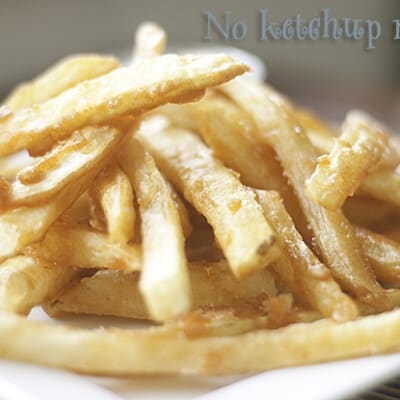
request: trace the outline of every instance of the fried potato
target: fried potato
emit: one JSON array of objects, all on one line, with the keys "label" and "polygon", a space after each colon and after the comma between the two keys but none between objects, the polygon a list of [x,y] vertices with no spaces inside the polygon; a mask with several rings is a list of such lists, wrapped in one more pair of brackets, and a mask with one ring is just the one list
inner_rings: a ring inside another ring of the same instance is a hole
[{"label": "fried potato", "polygon": [[136,31],[135,36],[135,45],[133,51],[133,55],[132,59],[135,62],[141,59],[151,58],[162,54],[166,46],[167,36],[164,30],[158,25],[152,22],[145,22],[140,24]]},{"label": "fried potato", "polygon": [[182,228],[183,233],[186,238],[189,237],[193,230],[192,224],[191,224],[190,220],[189,213],[183,200],[181,197],[174,188],[169,181],[166,181],[167,186],[168,186],[171,193],[172,198],[174,201],[175,206],[178,211]]},{"label": "fried potato", "polygon": [[[279,274],[281,278],[289,284],[294,293],[297,293],[324,316],[332,318],[339,321],[347,321],[355,318],[358,314],[356,306],[350,298],[344,294],[338,284],[333,279],[329,270],[318,259],[302,240],[301,236],[296,229],[290,216],[285,209],[280,195],[276,192],[257,191],[257,197],[263,209],[265,215],[276,233],[278,241],[283,248],[287,249],[293,269],[292,274]],[[292,275],[292,280],[288,279]]]},{"label": "fried potato", "polygon": [[68,267],[91,268],[106,268],[127,271],[127,272],[140,270],[141,266],[141,248],[137,245],[131,245],[112,242],[107,235],[94,231],[84,226],[71,226],[61,223],[57,223],[51,227],[41,242],[32,245],[25,250],[26,254],[36,256],[44,260],[64,266]]},{"label": "fried potato", "polygon": [[134,195],[131,183],[125,173],[115,164],[111,164],[104,172],[100,174],[90,188],[89,192],[94,200],[100,207],[105,217],[108,235],[112,241],[123,243],[127,243],[134,239],[136,214],[134,204]]},{"label": "fried potato", "polygon": [[271,148],[260,145],[255,138],[255,132],[257,128],[252,118],[229,99],[214,94],[206,96],[203,100],[186,106],[185,108],[190,110],[196,122],[201,136],[213,151],[214,155],[230,168],[239,172],[241,181],[246,185],[260,189],[280,191],[286,206],[303,236],[308,237],[305,219],[298,202],[283,173],[282,169]]},{"label": "fried potato", "polygon": [[176,128],[163,126],[164,119],[160,117],[151,119],[144,123],[138,133],[141,140],[154,157],[161,170],[196,209],[205,216],[208,222],[213,228],[216,238],[234,273],[238,277],[242,277],[263,268],[279,256],[279,248],[275,242],[275,237],[270,227],[265,219],[252,191],[242,185],[236,175],[213,157],[209,148],[204,145],[198,137],[191,132]]},{"label": "fried potato", "polygon": [[117,129],[106,126],[99,127],[88,127],[76,132],[69,138],[57,146],[33,165],[23,169],[17,175],[16,179],[6,193],[1,193],[2,203],[0,207],[4,210],[24,205],[31,206],[46,202],[76,178],[86,173],[109,157],[111,153],[115,151],[121,140],[123,134]]},{"label": "fried potato", "polygon": [[89,330],[79,329],[33,321],[3,312],[0,317],[0,356],[5,358],[69,369],[83,373],[115,375],[131,375],[141,373],[225,374],[263,371],[277,368],[392,352],[399,350],[400,320],[400,310],[389,312],[340,324],[327,320],[296,324],[274,330],[260,330],[236,336],[188,338],[185,333],[173,327],[164,327],[148,329],[143,331],[130,331],[114,329]]},{"label": "fried potato", "polygon": [[365,229],[357,227],[356,232],[357,237],[362,245],[363,254],[369,261],[379,281],[386,283],[398,284],[400,281],[400,244],[382,235],[377,234]]},{"label": "fried potato", "polygon": [[179,214],[170,190],[163,177],[157,168],[151,155],[144,150],[141,144],[132,136],[125,145],[118,158],[122,168],[129,177],[133,185],[140,211],[143,255],[143,263],[139,286],[151,315],[157,320],[167,320],[178,316],[190,309],[190,287],[184,248],[184,237],[181,225]]},{"label": "fried potato", "polygon": [[237,79],[222,87],[223,91],[234,99],[237,103],[251,114],[258,126],[258,141],[269,144],[275,150],[299,199],[305,215],[315,236],[315,240],[324,262],[331,270],[334,277],[342,286],[363,301],[384,308],[389,305],[383,289],[376,281],[370,268],[363,259],[360,245],[355,235],[354,229],[340,210],[330,211],[309,200],[305,194],[304,185],[306,180],[314,171],[316,164],[316,152],[295,119],[290,106],[275,92],[248,79]]},{"label": "fried potato", "polygon": [[386,202],[400,208],[400,192],[398,188],[400,187],[400,170],[391,170],[383,169],[370,174],[363,181],[360,189],[362,193],[365,193],[376,199]]},{"label": "fried potato", "polygon": [[[377,134],[382,135],[387,137],[387,142],[380,160],[373,171],[364,178],[359,191],[368,195],[376,199],[381,200],[398,207],[400,206],[400,193],[397,189],[400,184],[400,178],[399,171],[394,168],[400,163],[400,145],[393,137],[389,138],[385,133],[386,129],[370,117],[360,112],[351,113],[354,122],[362,124]],[[299,120],[304,125],[308,137],[319,154],[329,153],[333,148],[335,141],[333,133],[330,140],[328,134],[329,128],[311,114],[308,114],[307,119],[300,116]],[[299,117],[298,111],[296,111],[296,118]]]},{"label": "fried potato", "polygon": [[21,108],[30,107],[54,97],[83,81],[95,78],[105,74],[119,67],[119,63],[117,59],[109,56],[102,56],[94,54],[82,54],[67,57],[54,65],[30,82],[21,84],[15,89],[12,92],[4,102],[5,105],[14,111]]},{"label": "fried potato", "polygon": [[367,126],[363,125],[353,114],[349,114],[344,124],[342,133],[336,142],[331,152],[318,158],[318,164],[314,172],[305,182],[306,194],[312,200],[326,208],[331,210],[335,210],[341,208],[347,198],[353,195],[360,185],[362,180],[374,166],[378,163],[382,156],[385,146],[385,137],[373,131]]},{"label": "fried potato", "polygon": [[[46,312],[51,316],[58,316],[66,313],[83,314],[106,315],[138,319],[152,319],[146,308],[138,286],[139,275],[134,273],[127,274],[119,271],[103,270],[90,277],[84,278],[67,288],[61,293],[50,299],[46,304]],[[265,269],[250,276],[239,282],[232,274],[226,261],[218,262],[195,262],[190,264],[188,269],[192,290],[192,309],[204,307],[239,307],[245,303],[255,309],[262,306],[267,299],[276,295],[274,280],[269,271]]]},{"label": "fried potato", "polygon": [[198,96],[201,91],[210,86],[217,85],[247,71],[247,66],[224,55],[182,56],[168,55],[154,59],[138,61],[133,67],[120,68],[101,77],[83,82],[53,98],[43,103],[17,111],[5,118],[0,120],[0,155],[6,155],[26,147],[30,148],[39,144],[59,140],[85,125],[100,124],[127,114],[136,115],[169,102],[182,102],[194,95]]},{"label": "fried potato", "polygon": [[41,303],[48,297],[56,295],[58,291],[68,283],[73,277],[77,275],[77,271],[72,268],[63,268],[56,265],[48,263],[37,258],[26,256],[17,256],[8,259],[0,265],[0,310],[23,314],[28,314],[33,307]]}]

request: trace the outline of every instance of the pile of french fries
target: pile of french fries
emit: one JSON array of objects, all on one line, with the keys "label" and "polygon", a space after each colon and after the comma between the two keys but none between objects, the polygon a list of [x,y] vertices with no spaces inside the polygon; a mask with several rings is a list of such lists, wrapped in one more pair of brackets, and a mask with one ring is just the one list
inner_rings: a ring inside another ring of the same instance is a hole
[{"label": "pile of french fries", "polygon": [[[219,374],[250,372],[400,350],[400,214],[400,145],[387,129],[364,112],[350,111],[340,129],[335,129],[294,104],[270,87],[242,75],[248,66],[225,55],[163,55],[167,34],[155,24],[145,23],[138,28],[131,65],[122,68],[115,58],[98,55],[77,55],[61,61],[37,78],[14,89],[0,109],[0,357],[65,368],[88,374],[125,375],[140,373]],[[71,314],[107,315],[148,321],[150,327],[132,330],[104,329],[86,330],[34,321],[26,316],[39,305],[53,318]]]}]

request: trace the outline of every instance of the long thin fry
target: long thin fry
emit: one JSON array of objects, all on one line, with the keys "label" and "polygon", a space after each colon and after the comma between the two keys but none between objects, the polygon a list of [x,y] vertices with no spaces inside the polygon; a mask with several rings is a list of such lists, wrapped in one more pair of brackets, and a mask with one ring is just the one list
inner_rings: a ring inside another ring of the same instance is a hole
[{"label": "long thin fry", "polygon": [[214,94],[206,96],[203,100],[187,105],[185,108],[190,110],[197,124],[198,129],[203,139],[212,149],[216,157],[220,159],[227,166],[238,172],[243,183],[258,189],[273,190],[279,191],[283,198],[286,206],[302,235],[308,239],[308,233],[304,216],[300,208],[298,201],[284,176],[283,171],[271,148],[259,144],[253,135],[257,129],[251,117],[229,99]]},{"label": "long thin fry", "polygon": [[[57,316],[66,313],[110,315],[128,318],[143,319],[151,319],[139,290],[138,284],[139,276],[134,273],[128,274],[117,271],[103,270],[90,277],[85,278],[71,286],[58,295],[52,298],[46,305],[46,311],[52,316]],[[190,264],[188,269],[192,290],[192,308],[211,307],[240,306],[244,304],[250,305],[255,309],[262,306],[267,299],[276,295],[276,291],[273,278],[267,269],[256,273],[239,282],[231,273],[225,260],[216,263],[204,262],[195,262]]]},{"label": "long thin fry", "polygon": [[161,55],[164,51],[166,44],[167,40],[167,36],[165,31],[158,25],[152,22],[145,22],[140,24],[136,31],[135,36],[135,44],[132,58],[134,62],[136,62],[141,59],[150,58]]},{"label": "long thin fry", "polygon": [[[358,315],[357,308],[351,299],[343,293],[339,286],[332,277],[329,270],[324,266],[302,240],[301,236],[297,231],[290,216],[285,209],[280,196],[277,192],[257,191],[257,196],[259,201],[263,208],[265,215],[273,228],[282,247],[286,248],[290,257],[293,266],[294,284],[290,286],[295,293],[299,287],[300,295],[304,297],[306,301],[325,316],[330,317],[339,321],[344,321],[353,319]],[[280,274],[281,280],[286,278]]]},{"label": "long thin fry", "polygon": [[94,200],[100,207],[104,214],[108,233],[111,240],[117,242],[126,243],[134,238],[136,214],[134,204],[134,196],[132,186],[126,174],[118,167],[113,163],[98,177],[90,188],[89,192]]},{"label": "long thin fry", "polygon": [[294,325],[274,330],[261,330],[231,337],[189,338],[182,332],[173,327],[149,329],[144,331],[108,330],[87,330],[70,328],[33,321],[10,314],[3,313],[0,317],[0,355],[6,358],[65,368],[84,373],[116,375],[124,375],[156,373],[219,374],[262,371],[277,368],[399,351],[400,311],[397,310],[341,324],[326,320]]},{"label": "long thin fry", "polygon": [[386,283],[398,284],[400,280],[400,243],[390,239],[382,235],[377,234],[365,229],[357,227],[356,230],[356,234],[362,245],[364,255],[369,261],[379,281]]},{"label": "long thin fry", "polygon": [[118,129],[114,129],[107,126],[100,127],[88,127],[76,132],[64,142],[60,143],[57,147],[40,159],[37,163],[22,170],[17,174],[17,178],[6,193],[1,193],[3,202],[0,207],[4,209],[25,205],[36,205],[49,200],[69,183],[78,177],[86,173],[98,164],[109,158],[110,153],[115,150],[121,139],[121,133]]},{"label": "long thin fry", "polygon": [[162,171],[169,178],[185,197],[200,213],[204,215],[213,228],[216,238],[230,265],[235,275],[241,277],[265,267],[279,255],[279,248],[276,244],[273,232],[265,219],[252,191],[242,185],[233,172],[225,167],[213,157],[209,148],[205,146],[197,136],[190,132],[176,128],[164,128],[163,123],[164,119],[160,117],[147,121],[139,132],[139,137],[153,155]]},{"label": "long thin fry", "polygon": [[252,81],[243,79],[237,79],[228,84],[223,86],[223,90],[252,115],[259,128],[259,140],[270,145],[274,148],[300,201],[301,205],[315,236],[316,243],[326,265],[330,267],[335,278],[347,289],[363,301],[374,304],[378,307],[387,307],[388,303],[383,290],[376,281],[371,270],[362,257],[361,248],[352,226],[340,210],[330,211],[309,200],[305,195],[304,184],[306,180],[314,171],[316,164],[316,153],[308,139],[298,126],[290,107],[280,96],[271,90]]},{"label": "long thin fry", "polygon": [[32,245],[25,250],[26,254],[37,256],[42,259],[63,266],[68,267],[72,266],[82,268],[103,268],[127,271],[137,271],[141,269],[141,248],[137,245],[129,245],[120,243],[116,243],[110,240],[107,235],[94,231],[84,226],[75,226],[71,227],[62,223],[60,224],[54,224],[49,230],[42,241]]},{"label": "long thin fry", "polygon": [[96,79],[83,82],[54,98],[33,107],[19,110],[5,118],[0,120],[0,155],[6,155],[26,147],[30,147],[64,137],[83,126],[93,124],[100,124],[127,114],[136,115],[169,102],[181,102],[196,95],[209,86],[217,85],[247,71],[247,66],[224,55],[194,56],[180,56],[168,55],[153,59],[140,61],[131,67],[120,68]]},{"label": "long thin fry", "polygon": [[[92,167],[92,169],[81,176],[77,176],[75,180],[66,185],[58,194],[46,204],[30,207],[25,206],[10,210],[0,215],[0,262],[6,258],[17,254],[25,246],[42,238],[48,229],[65,210],[71,206],[74,201],[78,198],[104,166],[102,162]],[[116,128],[109,128],[111,133]],[[122,132],[119,132],[120,139],[122,139]],[[104,163],[109,160],[105,159]],[[114,153],[111,152],[110,156]]]},{"label": "long thin fry", "polygon": [[362,180],[372,168],[378,163],[382,156],[385,146],[385,141],[383,135],[378,134],[362,124],[350,114],[345,121],[342,134],[338,139],[330,153],[319,157],[317,167],[313,174],[305,182],[306,190],[306,194],[314,201],[329,209],[333,210],[341,208],[347,197],[352,196],[361,184]]},{"label": "long thin fry", "polygon": [[7,98],[4,103],[8,107],[12,110],[16,110],[25,107],[29,107],[47,100],[58,95],[68,89],[83,81],[101,76],[111,71],[119,66],[119,62],[115,58],[107,56],[101,56],[94,54],[82,54],[68,57],[60,61],[37,77],[33,81],[19,85]]},{"label": "long thin fry", "polygon": [[170,183],[169,181],[166,181],[170,191],[176,207],[178,211],[183,232],[184,236],[187,238],[191,234],[193,229],[192,225],[190,221],[189,213],[186,207],[182,198],[181,197]]},{"label": "long thin fry", "polygon": [[73,268],[63,268],[56,265],[47,263],[37,258],[26,256],[18,256],[10,258],[0,265],[0,308],[1,310],[24,314],[28,314],[33,307],[41,303],[48,297],[56,295],[58,291],[68,283],[77,273]]},{"label": "long thin fry", "polygon": [[[400,191],[397,189],[400,184],[400,173],[394,168],[400,163],[400,146],[396,140],[392,136],[388,141],[381,159],[376,167],[376,171],[372,171],[369,175],[366,176],[361,184],[360,192],[365,193],[376,199],[384,201],[399,207],[400,205]],[[314,147],[319,154],[328,153],[331,151],[335,143],[335,135],[332,133],[329,140],[329,128],[325,126],[313,114],[308,114],[307,119],[300,116],[299,121],[305,127],[306,132]],[[379,134],[386,131],[376,121],[365,115],[358,112],[355,115],[356,122],[361,117],[363,124]],[[298,110],[295,117],[299,116]]]},{"label": "long thin fry", "polygon": [[145,151],[140,143],[132,136],[124,147],[119,157],[122,168],[130,178],[136,194],[140,212],[143,254],[143,263],[139,286],[151,314],[156,320],[167,320],[180,315],[189,310],[190,306],[190,287],[184,247],[184,237],[180,221],[179,214],[169,188],[156,166],[150,154]]}]

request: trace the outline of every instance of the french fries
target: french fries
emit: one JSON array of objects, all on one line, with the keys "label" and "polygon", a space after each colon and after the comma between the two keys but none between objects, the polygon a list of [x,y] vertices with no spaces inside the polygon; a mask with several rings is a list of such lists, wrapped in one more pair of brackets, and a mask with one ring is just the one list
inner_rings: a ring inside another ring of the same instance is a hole
[{"label": "french fries", "polygon": [[[370,268],[363,259],[359,242],[355,236],[354,229],[340,210],[327,210],[307,198],[304,187],[305,180],[313,173],[316,163],[316,153],[308,139],[302,131],[295,130],[297,122],[294,118],[289,104],[273,91],[248,79],[237,79],[222,87],[222,90],[251,114],[258,126],[259,140],[270,145],[276,152],[298,197],[306,217],[312,228],[317,246],[322,255],[326,265],[330,268],[334,276],[344,287],[363,301],[370,303],[375,303],[377,307],[388,308],[388,302],[383,289],[376,281]],[[296,157],[291,156],[296,153]]]},{"label": "french fries", "polygon": [[27,256],[18,256],[10,258],[0,265],[0,310],[23,314],[28,314],[33,307],[41,303],[48,297],[53,296],[73,278],[78,273],[72,268],[62,268],[56,265],[47,263],[40,259]]},{"label": "french fries", "polygon": [[47,70],[32,81],[32,82],[20,84],[8,97],[3,104],[13,111],[26,107],[30,107],[52,98],[83,81],[95,78],[105,74],[119,67],[119,61],[112,57],[101,56],[94,54],[82,54],[68,57],[62,60]]},{"label": "french fries", "polygon": [[[15,90],[0,110],[0,357],[64,368],[88,374],[123,375],[156,373],[207,374],[244,373],[400,350],[400,248],[398,223],[400,219],[399,145],[386,128],[365,113],[351,111],[346,118],[341,137],[331,127],[265,85],[242,77],[228,83],[224,83],[248,70],[245,65],[225,55],[161,56],[166,44],[166,33],[156,24],[144,23],[138,27],[131,67],[117,68],[120,62],[110,57],[86,55],[64,59],[28,84]],[[39,305],[54,319],[70,313],[129,318],[157,326],[131,331],[105,328],[86,330],[31,321],[27,314]]]},{"label": "french fries", "polygon": [[[52,297],[46,304],[46,312],[52,316],[58,316],[66,313],[83,314],[109,315],[127,318],[142,319],[149,319],[153,318],[148,312],[138,285],[139,275],[134,273],[127,274],[119,271],[103,270],[92,276],[84,278]],[[254,305],[261,308],[268,298],[272,298],[277,294],[273,278],[268,270],[261,271],[250,276],[239,282],[230,272],[229,267],[225,261],[218,262],[195,262],[190,264],[188,269],[192,292],[192,308],[197,309],[203,307],[239,307],[242,303]]]},{"label": "french fries", "polygon": [[243,64],[223,55],[197,56],[183,56],[167,55],[154,59],[138,61],[133,67],[120,68],[101,77],[83,82],[56,97],[38,105],[16,111],[6,118],[0,120],[0,129],[2,133],[0,140],[0,155],[6,155],[24,148],[30,148],[36,145],[59,140],[85,125],[99,124],[128,114],[135,115],[169,102],[180,102],[194,95],[198,96],[206,87],[219,84],[247,71],[247,67]]},{"label": "french fries", "polygon": [[351,113],[345,122],[342,134],[335,144],[330,154],[318,157],[318,165],[311,177],[305,181],[306,193],[312,200],[326,208],[331,210],[335,210],[341,208],[346,199],[354,194],[363,179],[373,167],[378,163],[382,156],[385,146],[384,138],[363,125]]},{"label": "french fries", "polygon": [[23,251],[28,255],[32,255],[49,262],[68,267],[91,268],[104,268],[116,270],[122,270],[127,272],[140,270],[141,266],[141,250],[139,246],[120,243],[116,243],[110,240],[108,236],[99,232],[95,232],[84,226],[71,226],[62,223],[60,224],[54,224],[49,230],[41,242],[33,244]]},{"label": "french fries", "polygon": [[261,330],[234,336],[189,338],[173,326],[154,328],[145,331],[105,330],[85,330],[27,320],[21,317],[6,313],[0,315],[0,356],[20,360],[69,369],[83,373],[101,375],[129,375],[141,373],[221,374],[253,372],[338,359],[388,353],[399,350],[400,318],[400,311],[396,310],[340,324],[327,320],[295,324],[276,330]]},{"label": "french fries", "polygon": [[306,226],[306,222],[298,202],[291,189],[280,165],[270,147],[262,146],[254,138],[256,127],[254,121],[239,107],[226,98],[215,94],[207,96],[199,102],[187,105],[186,108],[190,109],[202,137],[213,151],[214,155],[220,159],[227,166],[238,172],[243,183],[258,189],[275,190],[280,192],[288,209],[303,236],[309,236]]},{"label": "french fries", "polygon": [[121,165],[130,178],[136,194],[140,212],[143,249],[143,265],[139,285],[149,310],[155,320],[167,320],[179,316],[190,309],[190,289],[184,247],[184,237],[179,214],[170,190],[164,179],[156,167],[155,163],[150,154],[145,151],[140,143],[132,136],[126,144],[124,149],[119,156]]},{"label": "french fries", "polygon": [[188,201],[205,217],[213,228],[216,237],[235,275],[239,277],[245,276],[264,267],[275,259],[279,253],[279,249],[275,241],[275,237],[251,191],[243,186],[235,175],[212,156],[208,148],[192,133],[181,129],[163,127],[163,117],[145,122],[138,133],[140,139],[152,154],[163,172],[183,194]]},{"label": "french fries", "polygon": [[68,139],[60,144],[46,155],[37,163],[21,170],[8,190],[1,192],[2,203],[0,208],[5,209],[15,208],[19,206],[29,206],[42,203],[52,198],[70,182],[89,171],[96,165],[103,163],[116,148],[121,139],[121,132],[117,129],[111,129],[105,125],[101,127],[89,127],[76,132]]},{"label": "french fries", "polygon": [[259,201],[263,208],[265,215],[273,228],[282,247],[286,248],[288,252],[293,271],[291,275],[294,277],[290,280],[286,280],[284,274],[282,274],[279,264],[275,267],[282,280],[285,280],[291,286],[293,291],[304,297],[305,300],[323,315],[327,317],[331,317],[336,320],[343,321],[354,319],[358,313],[357,309],[353,301],[346,295],[342,291],[339,286],[332,277],[328,269],[323,265],[302,240],[301,236],[297,231],[290,216],[285,209],[281,198],[277,192],[257,191],[257,196]]},{"label": "french fries", "polygon": [[107,227],[107,231],[111,240],[116,242],[127,243],[134,239],[136,214],[134,204],[134,194],[129,179],[123,171],[117,165],[110,165],[95,181],[92,185],[89,191],[93,200],[100,208],[103,213]]}]

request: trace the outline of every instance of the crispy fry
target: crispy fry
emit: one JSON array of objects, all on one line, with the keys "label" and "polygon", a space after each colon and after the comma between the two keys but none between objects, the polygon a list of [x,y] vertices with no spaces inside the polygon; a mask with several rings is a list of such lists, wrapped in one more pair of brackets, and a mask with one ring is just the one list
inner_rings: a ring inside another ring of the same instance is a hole
[{"label": "crispy fry", "polygon": [[220,374],[262,371],[281,367],[307,364],[398,351],[400,330],[400,311],[396,310],[375,316],[369,316],[362,319],[341,324],[326,320],[303,324],[296,324],[276,330],[261,330],[231,337],[212,337],[192,339],[187,337],[185,333],[174,327],[153,328],[145,331],[105,330],[84,330],[32,321],[10,314],[3,313],[0,317],[0,355],[6,358],[71,369],[83,373],[117,375],[126,375],[150,373]]},{"label": "crispy fry", "polygon": [[210,86],[219,84],[247,71],[247,66],[224,55],[194,56],[180,56],[168,55],[153,59],[140,61],[131,67],[120,68],[101,77],[81,83],[54,98],[33,107],[17,111],[6,118],[0,120],[0,129],[2,133],[0,140],[0,155],[6,155],[26,147],[30,147],[50,141],[57,140],[69,135],[73,131],[85,125],[100,124],[127,114],[137,115],[168,102],[181,102],[194,95],[198,96],[201,91]]},{"label": "crispy fry", "polygon": [[102,56],[94,54],[78,55],[70,56],[60,61],[37,77],[33,81],[19,85],[8,97],[3,103],[13,111],[25,107],[30,107],[54,97],[83,81],[95,78],[105,74],[119,67],[119,62],[115,58],[107,56]]},{"label": "crispy fry", "polygon": [[[103,166],[101,162],[91,168],[91,170],[80,176],[76,176],[75,181],[69,183],[46,204],[30,207],[24,206],[10,210],[0,215],[0,262],[6,258],[17,254],[23,247],[41,239],[48,229],[63,212],[70,207],[73,203],[89,185],[94,178],[100,171]],[[119,137],[122,138],[121,132]],[[112,132],[114,128],[109,131]],[[107,158],[104,162],[108,161]]]},{"label": "crispy fry", "polygon": [[133,55],[132,59],[135,62],[141,59],[150,58],[161,55],[164,51],[166,44],[167,40],[167,36],[164,30],[158,25],[152,22],[145,22],[140,24],[136,31],[135,38],[135,45],[133,51]]},{"label": "crispy fry", "polygon": [[186,207],[182,198],[181,197],[174,188],[169,181],[166,181],[170,191],[176,207],[178,211],[182,228],[183,233],[186,238],[189,237],[192,232],[193,228],[191,224],[188,211]]},{"label": "crispy fry", "polygon": [[65,142],[61,142],[59,145],[33,165],[24,169],[19,172],[8,193],[2,193],[3,204],[1,204],[2,210],[24,205],[30,206],[39,204],[49,200],[62,189],[76,178],[88,172],[95,166],[104,162],[116,148],[120,142],[122,135],[118,129],[103,126],[101,127],[88,127],[76,132],[69,138]]},{"label": "crispy fry", "polygon": [[[138,287],[139,276],[135,273],[127,274],[117,271],[103,270],[90,277],[84,278],[50,300],[46,305],[46,311],[52,316],[57,316],[68,313],[107,315],[139,319],[152,319],[146,308]],[[262,306],[266,299],[276,295],[276,291],[273,278],[268,270],[263,270],[252,275],[239,282],[231,273],[225,260],[216,263],[204,262],[191,263],[188,269],[192,290],[192,309],[203,307],[221,307],[230,306],[239,307],[244,304],[251,305],[255,309]]]},{"label": "crispy fry", "polygon": [[54,264],[50,264],[36,258],[25,256],[18,256],[10,258],[0,265],[0,308],[1,310],[24,314],[28,314],[33,307],[39,304],[47,298],[56,295],[58,291],[68,283],[78,273],[72,268],[63,268]]},{"label": "crispy fry", "polygon": [[362,124],[353,114],[349,114],[344,124],[342,134],[338,139],[329,155],[324,155],[319,157],[317,167],[311,176],[305,182],[306,193],[309,198],[326,208],[333,210],[341,208],[347,197],[352,196],[360,185],[362,180],[372,168],[378,163],[382,156],[385,146],[385,141],[382,135],[378,134]]},{"label": "crispy fry", "polygon": [[[269,222],[277,235],[277,239],[281,246],[287,249],[293,270],[291,274],[280,274],[278,275],[290,285],[293,292],[297,293],[324,316],[332,318],[339,321],[347,321],[355,318],[358,314],[356,306],[350,298],[342,292],[339,286],[332,277],[330,272],[318,259],[302,240],[301,236],[297,231],[290,216],[285,209],[280,195],[276,192],[257,191],[257,197]],[[289,279],[290,275],[294,276],[292,280]]]},{"label": "crispy fry", "polygon": [[113,163],[97,178],[91,187],[89,192],[101,209],[104,214],[108,233],[111,240],[117,242],[126,243],[134,238],[136,217],[134,205],[134,196],[132,186],[126,174],[118,167]]},{"label": "crispy fry", "polygon": [[[369,175],[366,176],[361,184],[360,192],[365,193],[376,199],[384,201],[399,207],[400,205],[400,191],[396,189],[400,186],[400,180],[399,171],[395,169],[396,165],[400,163],[400,144],[393,138],[388,139],[382,156],[376,167],[376,171],[372,171]],[[321,154],[331,152],[335,142],[333,133],[330,140],[328,134],[329,128],[311,114],[308,114],[307,118],[300,117],[299,121],[305,124],[306,132],[314,147]],[[358,124],[367,125],[372,132],[385,136],[385,129],[378,123],[370,117],[360,112],[353,112],[353,120]],[[295,116],[298,117],[298,111]]]},{"label": "crispy fry", "polygon": [[315,236],[315,240],[325,263],[331,270],[333,275],[343,287],[367,303],[373,303],[378,307],[386,308],[388,304],[384,291],[376,281],[370,268],[363,259],[359,242],[354,233],[354,229],[340,210],[333,211],[327,210],[309,200],[306,196],[304,190],[304,182],[312,173],[316,165],[316,154],[311,144],[293,117],[291,107],[276,93],[270,89],[245,79],[237,79],[228,84],[223,86],[223,91],[229,95],[246,110],[251,114],[258,126],[258,140],[267,143],[274,148],[300,201],[301,205]]},{"label": "crispy fry", "polygon": [[144,123],[139,133],[139,137],[153,155],[162,171],[198,211],[204,215],[213,228],[216,237],[235,275],[241,277],[265,267],[279,255],[279,248],[276,244],[273,232],[265,219],[252,191],[242,185],[232,171],[226,168],[212,156],[210,149],[205,146],[198,137],[190,132],[176,128],[166,128],[162,125],[164,120],[160,117],[151,119]]},{"label": "crispy fry", "polygon": [[129,177],[135,190],[140,211],[143,254],[143,264],[139,285],[150,313],[155,320],[167,320],[179,316],[190,309],[190,286],[184,248],[184,237],[181,225],[179,214],[170,190],[163,177],[158,170],[150,154],[145,151],[140,143],[132,136],[120,154],[119,158],[122,168]]},{"label": "crispy fry", "polygon": [[41,259],[67,267],[72,266],[82,268],[106,268],[127,271],[127,272],[140,270],[141,266],[141,250],[139,246],[112,242],[106,235],[78,225],[71,227],[65,224],[54,224],[49,230],[42,241],[25,249],[26,254],[37,256]]},{"label": "crispy fry", "polygon": [[400,281],[400,244],[382,235],[377,234],[365,229],[357,227],[356,232],[357,237],[362,245],[362,248],[364,255],[369,261],[379,281],[386,283],[398,284]]},{"label": "crispy fry", "polygon": [[262,146],[254,139],[254,134],[257,129],[251,117],[228,99],[214,94],[208,96],[199,102],[191,104],[185,107],[191,111],[201,135],[204,140],[212,149],[216,157],[220,159],[227,166],[238,172],[243,183],[258,189],[273,190],[279,191],[283,198],[286,206],[303,236],[308,238],[308,233],[304,216],[298,202],[283,173],[282,169],[273,152],[269,147]]}]

